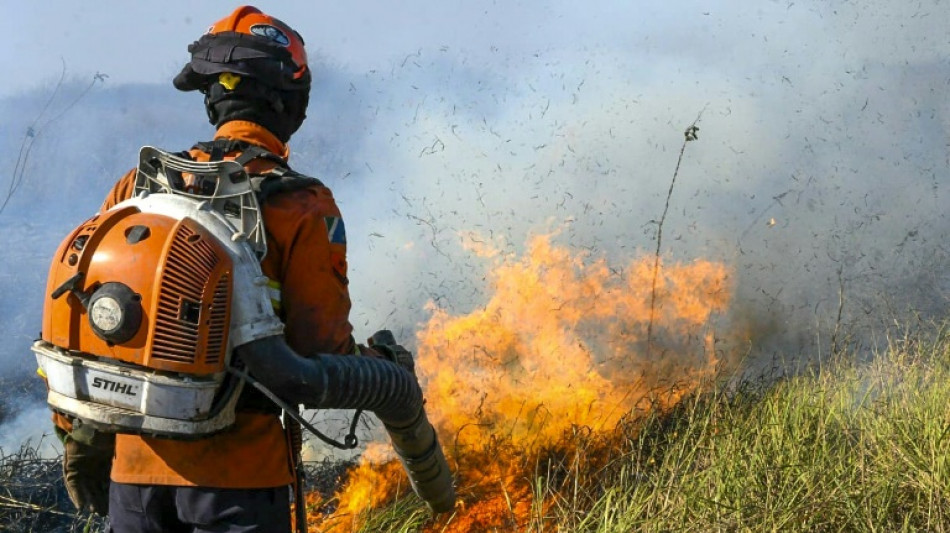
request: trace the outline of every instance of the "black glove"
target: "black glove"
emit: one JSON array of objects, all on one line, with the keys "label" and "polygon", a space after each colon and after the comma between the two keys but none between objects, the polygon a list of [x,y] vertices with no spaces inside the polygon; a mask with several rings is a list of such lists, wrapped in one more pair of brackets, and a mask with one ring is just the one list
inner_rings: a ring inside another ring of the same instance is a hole
[{"label": "black glove", "polygon": [[402,366],[415,375],[414,368],[414,362],[412,353],[396,342],[394,336],[390,330],[380,330],[373,334],[367,341],[369,346],[379,352],[387,359]]},{"label": "black glove", "polygon": [[70,499],[78,510],[82,512],[86,511],[106,516],[108,512],[109,491],[111,468],[115,445],[115,434],[91,431],[89,427],[79,426],[69,433],[57,428],[64,445],[63,462],[63,478]]}]

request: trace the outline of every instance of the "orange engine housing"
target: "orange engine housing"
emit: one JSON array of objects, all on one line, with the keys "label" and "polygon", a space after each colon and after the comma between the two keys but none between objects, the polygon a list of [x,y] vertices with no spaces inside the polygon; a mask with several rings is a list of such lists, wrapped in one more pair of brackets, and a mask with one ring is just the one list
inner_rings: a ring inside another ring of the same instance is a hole
[{"label": "orange engine housing", "polygon": [[[113,359],[155,370],[196,375],[214,374],[225,370],[230,320],[233,260],[209,231],[190,218],[178,220],[155,213],[144,213],[136,206],[125,206],[97,215],[82,224],[61,243],[53,259],[48,280],[41,336],[43,340],[64,350]],[[84,300],[105,283],[121,282],[131,289],[142,310],[141,322],[130,339],[116,344],[101,338],[91,325]]]}]

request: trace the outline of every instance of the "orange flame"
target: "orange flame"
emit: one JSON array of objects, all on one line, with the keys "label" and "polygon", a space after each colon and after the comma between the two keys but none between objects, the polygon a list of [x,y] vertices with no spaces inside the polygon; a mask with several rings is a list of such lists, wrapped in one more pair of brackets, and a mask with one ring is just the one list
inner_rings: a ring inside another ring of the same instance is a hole
[{"label": "orange flame", "polygon": [[345,491],[336,497],[337,505],[332,515],[322,520],[319,531],[344,533],[358,529],[364,511],[387,503],[396,497],[402,488],[408,486],[401,464],[393,458],[393,454],[388,444],[370,443],[361,457],[360,462],[348,472]]},{"label": "orange flame", "polygon": [[[430,301],[431,318],[418,334],[417,370],[425,387],[428,413],[458,474],[462,503],[456,516],[439,531],[465,531],[489,527],[509,529],[525,522],[527,515],[540,509],[531,503],[531,461],[525,460],[524,451],[555,445],[570,428],[611,429],[635,408],[669,407],[716,371],[715,319],[727,309],[732,293],[730,271],[722,264],[703,260],[668,264],[651,256],[641,257],[620,268],[612,268],[606,260],[553,244],[553,234],[531,238],[522,257],[485,246],[473,251],[494,261],[490,276],[492,292],[486,304],[464,316],[453,316]],[[406,484],[397,468],[386,483],[379,470],[364,465],[349,475],[349,482],[339,495],[340,508],[354,514],[387,499],[394,483]],[[372,496],[362,492],[367,485],[375,488]]]},{"label": "orange flame", "polygon": [[465,442],[484,442],[490,435],[506,434],[517,444],[550,443],[570,424],[600,429],[612,426],[656,386],[666,381],[695,381],[710,374],[716,363],[710,317],[727,307],[731,294],[728,272],[723,265],[706,261],[659,266],[653,322],[655,360],[646,359],[654,270],[653,257],[632,262],[624,269],[611,270],[604,258],[591,260],[587,254],[573,254],[566,248],[553,245],[550,235],[532,238],[522,259],[509,256],[498,261],[492,275],[494,293],[486,306],[457,318],[430,304],[433,316],[419,335],[418,367],[425,371],[431,419],[444,436],[457,436]]}]

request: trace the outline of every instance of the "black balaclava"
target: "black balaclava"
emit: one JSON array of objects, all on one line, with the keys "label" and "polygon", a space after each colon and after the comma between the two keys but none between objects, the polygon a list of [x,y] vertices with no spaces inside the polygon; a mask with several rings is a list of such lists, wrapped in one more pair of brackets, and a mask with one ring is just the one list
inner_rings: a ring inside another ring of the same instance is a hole
[{"label": "black balaclava", "polygon": [[212,82],[204,91],[206,109],[210,123],[217,127],[234,120],[245,120],[259,124],[269,130],[282,142],[286,143],[299,128],[306,116],[306,110],[309,99],[309,90],[281,90],[270,87],[252,78],[242,78],[231,91],[218,81]]}]

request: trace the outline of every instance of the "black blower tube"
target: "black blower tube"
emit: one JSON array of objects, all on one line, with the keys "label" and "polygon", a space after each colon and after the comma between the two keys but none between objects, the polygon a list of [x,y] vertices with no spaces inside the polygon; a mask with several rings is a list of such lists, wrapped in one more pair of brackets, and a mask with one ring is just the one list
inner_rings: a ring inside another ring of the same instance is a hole
[{"label": "black blower tube", "polygon": [[415,376],[405,368],[388,360],[372,357],[320,354],[305,358],[293,351],[282,336],[270,336],[235,348],[235,355],[251,376],[287,402],[317,409],[361,409],[373,412],[383,423],[390,436],[395,451],[402,463],[415,493],[424,500],[433,512],[440,513],[452,511],[456,498],[451,473],[434,429],[425,414],[422,391]]}]

